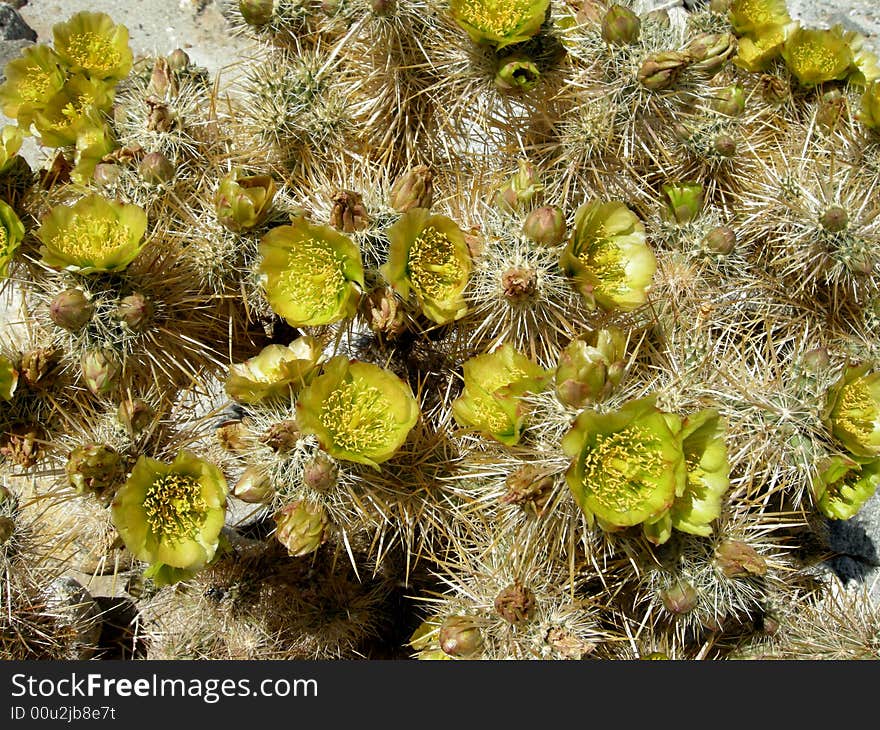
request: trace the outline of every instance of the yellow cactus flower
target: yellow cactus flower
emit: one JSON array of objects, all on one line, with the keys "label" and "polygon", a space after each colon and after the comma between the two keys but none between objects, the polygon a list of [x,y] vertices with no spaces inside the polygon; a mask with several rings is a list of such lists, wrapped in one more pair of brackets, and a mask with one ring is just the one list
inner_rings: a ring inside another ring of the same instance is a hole
[{"label": "yellow cactus flower", "polygon": [[129,45],[129,32],[125,25],[115,23],[107,13],[82,11],[75,14],[68,20],[53,26],[54,49],[67,66],[71,73],[84,73],[93,79],[118,81],[126,77],[132,67],[133,55]]},{"label": "yellow cactus flower", "polygon": [[465,31],[475,43],[489,45],[499,49],[512,44],[525,41],[538,33],[545,19],[551,0],[450,0],[450,11],[455,22]]},{"label": "yellow cactus flower", "polygon": [[11,399],[15,392],[18,383],[19,373],[10,359],[0,354],[0,400],[7,401]]},{"label": "yellow cactus flower", "polygon": [[738,40],[737,53],[732,60],[733,64],[749,72],[756,72],[766,70],[774,59],[779,58],[785,38],[784,27],[776,26],[766,30],[758,39],[743,37]]},{"label": "yellow cactus flower", "polygon": [[445,216],[431,213],[426,208],[413,208],[406,212],[388,231],[389,245],[388,262],[381,267],[381,273],[392,287],[404,297],[414,294],[425,316],[439,324],[446,324],[462,317],[468,310],[463,296],[472,268],[470,253],[463,232],[452,220]]},{"label": "yellow cactus flower", "polygon": [[575,214],[573,231],[559,261],[566,274],[572,278],[589,305],[594,308],[598,305],[607,310],[619,309],[632,310],[647,301],[647,292],[656,271],[656,259],[646,240],[645,226],[623,202],[593,200],[579,207]]},{"label": "yellow cactus flower", "polygon": [[259,248],[261,259],[259,265],[261,281],[271,308],[293,327],[329,324],[353,316],[364,282],[363,266],[359,249],[350,238],[327,225],[310,223],[303,218],[296,218],[291,225],[275,227],[263,235]]},{"label": "yellow cactus flower", "polygon": [[5,202],[0,199],[0,281],[8,276],[8,268],[25,234],[24,226],[15,211]]},{"label": "yellow cactus flower", "polygon": [[144,456],[138,459],[128,479],[115,494],[111,504],[112,521],[128,550],[138,559],[151,564],[147,574],[160,584],[169,584],[192,576],[212,560],[217,550],[226,512],[227,484],[222,472],[214,465],[182,450],[170,464]]},{"label": "yellow cactus flower", "polygon": [[39,134],[41,144],[48,147],[60,147],[75,144],[79,135],[89,128],[103,127],[101,113],[112,105],[113,89],[104,82],[88,79],[82,76],[73,76],[64,85],[44,106],[34,112],[33,124]]},{"label": "yellow cactus flower", "polygon": [[770,29],[781,27],[791,22],[785,0],[731,0],[728,17],[735,32],[740,35],[758,38]]},{"label": "yellow cactus flower", "polygon": [[508,342],[493,352],[473,357],[463,364],[464,389],[452,405],[454,418],[460,426],[474,428],[487,437],[509,446],[516,445],[527,425],[528,409],[522,398],[528,392],[534,393],[542,391],[552,375],[516,349]]},{"label": "yellow cactus flower", "polygon": [[335,458],[369,465],[378,469],[378,464],[390,459],[405,441],[420,416],[419,406],[408,384],[393,373],[373,364],[350,360],[342,355],[328,361],[322,373],[303,389],[297,401],[297,421],[302,432],[316,436],[322,448]]},{"label": "yellow cactus flower", "polygon": [[811,485],[818,509],[828,518],[838,520],[846,520],[851,518],[859,511],[866,501],[872,497],[880,483],[880,458],[868,459],[854,459],[840,455],[834,455],[822,465]]},{"label": "yellow cactus flower", "polygon": [[144,245],[142,241],[147,225],[147,214],[138,206],[109,200],[95,193],[81,199],[71,206],[56,206],[45,217],[35,235],[43,244],[40,249],[43,263],[53,268],[88,274],[98,272],[122,271],[135,259]]},{"label": "yellow cactus flower", "polygon": [[0,133],[0,176],[12,166],[16,153],[17,154],[23,142],[23,135],[20,127],[13,125],[5,125]]},{"label": "yellow cactus flower", "polygon": [[880,130],[880,81],[875,81],[867,87],[861,98],[861,106],[856,116],[859,122],[872,129]]},{"label": "yellow cactus flower", "polygon": [[854,456],[871,458],[880,456],[880,372],[870,372],[871,363],[846,368],[840,379],[828,390],[823,420],[833,436]]},{"label": "yellow cactus flower", "polygon": [[44,108],[52,97],[62,89],[66,79],[61,60],[53,50],[44,44],[38,44],[24,49],[19,57],[8,62],[5,68],[6,81],[0,86],[0,104],[5,115],[16,120],[22,130],[28,131],[33,120],[35,112]]},{"label": "yellow cactus flower", "polygon": [[242,363],[231,365],[225,384],[225,391],[231,398],[243,403],[257,403],[279,396],[287,396],[296,392],[306,384],[308,378],[315,368],[321,355],[320,344],[313,338],[306,335],[295,340],[287,346],[276,344],[269,345],[262,349],[260,353]]},{"label": "yellow cactus flower", "polygon": [[270,212],[277,186],[269,175],[243,175],[236,170],[224,176],[219,185],[215,200],[215,207],[219,222],[228,229],[235,232],[250,230],[264,223]]},{"label": "yellow cactus flower", "polygon": [[96,166],[104,157],[117,148],[117,144],[110,126],[105,123],[97,125],[83,127],[76,138],[74,167],[71,173],[71,179],[81,185],[87,185],[91,180]]},{"label": "yellow cactus flower", "polygon": [[851,48],[844,38],[840,26],[829,29],[806,29],[797,24],[792,24],[786,31],[786,35],[781,54],[789,70],[804,86],[811,86],[833,80],[842,80],[849,75],[854,59]]}]

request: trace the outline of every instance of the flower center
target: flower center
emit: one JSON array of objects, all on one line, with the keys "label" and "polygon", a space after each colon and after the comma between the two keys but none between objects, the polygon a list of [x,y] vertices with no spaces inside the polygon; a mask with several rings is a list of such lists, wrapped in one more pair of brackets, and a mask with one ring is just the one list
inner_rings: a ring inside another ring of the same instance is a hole
[{"label": "flower center", "polygon": [[5,227],[0,226],[0,251],[5,248],[8,244],[8,240],[9,240],[7,231]]},{"label": "flower center", "polygon": [[73,218],[67,226],[59,232],[53,243],[61,252],[72,258],[94,262],[103,256],[128,244],[130,239],[130,231],[120,221],[77,216]]},{"label": "flower center", "polygon": [[330,434],[334,444],[344,450],[355,454],[367,454],[384,446],[393,432],[394,426],[393,418],[387,404],[387,398],[378,388],[353,380],[341,384],[329,394],[322,406],[320,417],[321,422]]},{"label": "flower center", "polygon": [[111,71],[119,65],[121,56],[112,43],[106,36],[89,32],[85,32],[70,36],[67,50],[68,54],[75,64],[94,71],[105,72]]},{"label": "flower center", "polygon": [[584,461],[584,482],[598,502],[609,509],[619,512],[625,512],[637,506],[649,495],[650,484],[664,468],[660,438],[638,426],[630,426],[618,432],[606,435],[597,434],[595,446],[586,454]]},{"label": "flower center", "polygon": [[50,73],[39,67],[35,66],[28,69],[26,74],[20,80],[16,89],[19,97],[24,101],[29,102],[45,101],[49,91]]},{"label": "flower center", "polygon": [[744,17],[752,24],[756,26],[774,24],[778,22],[778,18],[774,13],[770,3],[765,0],[746,0],[740,3],[739,14]]},{"label": "flower center", "polygon": [[824,75],[833,75],[840,72],[840,57],[831,50],[820,43],[803,43],[793,48],[791,54],[795,66],[803,70],[809,69],[821,71]]},{"label": "flower center", "polygon": [[461,282],[465,273],[462,264],[457,259],[453,244],[447,236],[432,226],[426,226],[410,247],[408,262],[409,276],[412,285],[419,297],[440,300],[446,298]]},{"label": "flower center", "polygon": [[149,488],[144,501],[144,508],[150,530],[160,539],[175,542],[194,537],[198,534],[208,508],[202,496],[201,484],[195,478],[178,474],[168,474],[157,478]]},{"label": "flower center", "polygon": [[578,258],[590,271],[594,272],[599,281],[595,288],[601,293],[611,294],[616,293],[621,294],[626,292],[626,274],[621,249],[611,240],[601,235],[601,230],[598,236],[581,251]]},{"label": "flower center", "polygon": [[522,24],[530,9],[530,0],[472,0],[463,7],[462,19],[479,29],[500,36],[504,36],[513,32]]},{"label": "flower center", "polygon": [[280,276],[283,287],[297,303],[307,308],[309,319],[324,311],[335,307],[341,292],[346,284],[342,263],[330,245],[322,240],[310,238],[299,243],[289,250],[287,269]]},{"label": "flower center", "polygon": [[860,442],[869,443],[875,428],[878,414],[876,406],[866,385],[861,381],[856,381],[844,387],[837,418],[839,424],[856,435]]}]

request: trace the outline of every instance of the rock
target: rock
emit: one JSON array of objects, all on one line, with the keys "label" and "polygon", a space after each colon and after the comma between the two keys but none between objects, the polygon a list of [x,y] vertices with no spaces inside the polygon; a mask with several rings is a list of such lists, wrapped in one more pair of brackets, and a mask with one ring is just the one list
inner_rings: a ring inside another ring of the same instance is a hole
[{"label": "rock", "polygon": [[58,632],[66,634],[65,653],[58,659],[81,660],[88,659],[94,655],[101,632],[101,610],[89,592],[76,580],[66,575],[52,581],[45,589],[46,614],[53,618]]},{"label": "rock", "polygon": [[0,82],[5,79],[5,67],[7,63],[19,57],[22,53],[23,49],[33,44],[33,42],[25,39],[20,39],[16,40],[0,40]]},{"label": "rock", "polygon": [[837,554],[861,561],[871,567],[880,567],[880,558],[877,547],[880,542],[880,490],[866,502],[855,516],[848,520],[828,520],[828,540],[829,548]]},{"label": "rock", "polygon": [[3,2],[0,5],[0,39],[5,40],[27,40],[34,43],[38,37],[36,31],[26,23],[15,7],[9,3]]}]

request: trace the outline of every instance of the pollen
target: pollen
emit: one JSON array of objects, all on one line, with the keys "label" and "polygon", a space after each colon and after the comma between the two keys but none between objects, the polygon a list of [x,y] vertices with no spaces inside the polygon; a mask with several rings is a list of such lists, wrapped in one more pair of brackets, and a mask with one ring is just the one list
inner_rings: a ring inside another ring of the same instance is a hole
[{"label": "pollen", "polygon": [[0,225],[0,252],[7,247],[9,240],[8,234],[6,228]]},{"label": "pollen", "polygon": [[600,235],[587,245],[578,256],[579,260],[600,280],[595,290],[607,294],[623,294],[627,291],[626,274],[622,251],[613,241]]},{"label": "pollen", "polygon": [[410,247],[408,262],[408,270],[411,284],[420,299],[443,300],[454,294],[466,275],[464,267],[458,258],[453,244],[447,236],[432,226],[426,226]]},{"label": "pollen", "polygon": [[660,438],[637,426],[606,435],[597,434],[595,446],[586,454],[584,461],[584,483],[597,501],[609,509],[619,512],[625,512],[638,506],[649,496],[653,481],[663,472],[665,465],[662,455]]},{"label": "pollen", "polygon": [[176,542],[197,536],[208,509],[203,497],[200,483],[193,477],[177,474],[167,474],[156,479],[148,489],[144,502],[144,508],[150,530],[161,540]]},{"label": "pollen", "polygon": [[108,74],[118,67],[121,61],[121,55],[112,42],[107,36],[90,32],[84,32],[70,36],[67,48],[67,54],[75,64],[89,70]]},{"label": "pollen", "polygon": [[19,79],[16,87],[16,91],[21,100],[25,102],[41,102],[46,100],[50,90],[50,73],[37,66],[34,66],[27,69],[26,74]]},{"label": "pollen", "polygon": [[293,248],[289,249],[287,267],[279,277],[281,287],[306,313],[308,319],[335,307],[347,283],[343,270],[343,263],[328,242],[314,238],[309,238],[299,243]]},{"label": "pollen", "polygon": [[796,67],[802,70],[819,70],[825,75],[832,76],[841,72],[841,59],[839,55],[821,43],[805,43],[795,47],[791,51],[791,57]]},{"label": "pollen", "polygon": [[529,0],[471,0],[464,4],[461,13],[462,20],[481,30],[501,37],[511,34],[521,26],[529,13],[531,4]]},{"label": "pollen", "polygon": [[129,229],[117,220],[77,216],[51,241],[52,245],[69,258],[81,261],[94,261],[129,244],[131,235]]},{"label": "pollen", "polygon": [[331,392],[323,403],[319,419],[329,433],[335,446],[350,453],[357,454],[369,454],[385,447],[394,434],[395,424],[387,403],[387,396],[379,389],[355,378],[341,384]]},{"label": "pollen", "polygon": [[840,426],[854,434],[862,443],[868,443],[877,425],[879,413],[877,406],[864,382],[858,380],[846,386],[843,390],[841,400],[837,410],[838,415],[836,419]]}]

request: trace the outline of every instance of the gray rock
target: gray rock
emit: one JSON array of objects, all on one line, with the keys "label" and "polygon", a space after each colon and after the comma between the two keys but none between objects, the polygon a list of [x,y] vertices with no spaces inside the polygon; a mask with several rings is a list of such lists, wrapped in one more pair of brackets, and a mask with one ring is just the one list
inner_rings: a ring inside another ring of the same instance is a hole
[{"label": "gray rock", "polygon": [[101,611],[91,594],[76,580],[68,576],[62,576],[51,582],[45,589],[46,614],[53,618],[58,632],[66,637],[63,659],[82,660],[91,658],[96,650],[101,630]]},{"label": "gray rock", "polygon": [[866,502],[855,516],[848,520],[828,520],[828,540],[829,548],[839,555],[847,556],[858,560],[872,567],[880,567],[880,555],[877,547],[880,542],[880,490]]},{"label": "gray rock", "polygon": [[0,39],[5,40],[27,40],[33,42],[37,40],[37,32],[27,24],[18,12],[15,7],[3,1],[0,5]]}]

